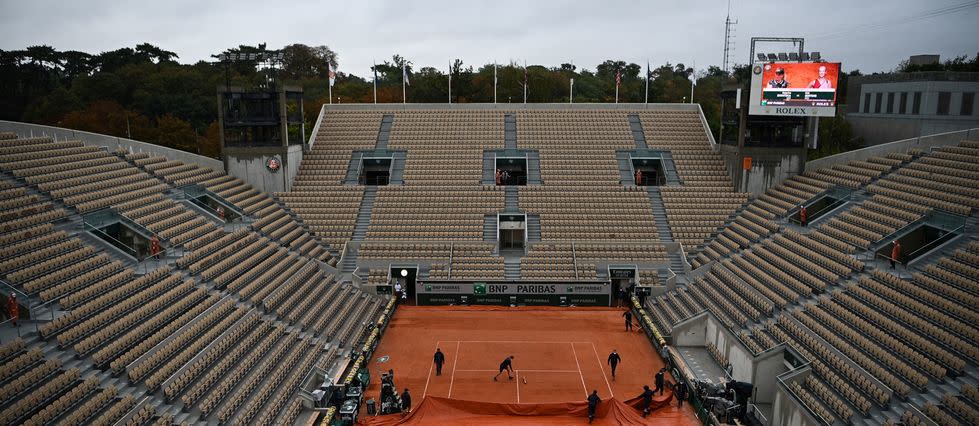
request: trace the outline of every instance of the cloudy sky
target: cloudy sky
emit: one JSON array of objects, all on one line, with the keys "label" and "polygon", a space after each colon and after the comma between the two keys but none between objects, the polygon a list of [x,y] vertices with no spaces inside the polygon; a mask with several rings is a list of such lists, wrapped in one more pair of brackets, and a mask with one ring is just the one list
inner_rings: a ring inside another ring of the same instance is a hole
[{"label": "cloudy sky", "polygon": [[[271,1],[225,0],[112,1],[108,0],[62,1],[37,0],[25,1],[0,0],[0,50],[21,49],[29,45],[48,44],[60,50],[78,50],[94,53],[147,42],[178,53],[180,62],[192,63],[233,46],[266,42],[271,49],[294,43],[326,45],[339,53],[341,71],[366,76],[373,60],[382,61],[397,52],[419,66],[446,67],[450,59],[459,58],[469,65],[512,61],[554,66],[571,61],[590,70],[606,59],[619,59],[642,64],[648,59],[654,64],[683,62],[701,69],[722,63],[727,0],[611,0],[595,1],[517,0],[468,1],[450,0]],[[806,37],[806,50],[822,52],[824,60],[842,61],[844,70],[888,71],[912,54],[938,53],[943,59],[962,54],[973,56],[979,49],[979,0],[733,0],[730,15],[738,21],[734,33],[734,62],[743,63],[749,58],[749,38],[764,36]],[[763,45],[758,51],[789,51],[790,45]]]}]

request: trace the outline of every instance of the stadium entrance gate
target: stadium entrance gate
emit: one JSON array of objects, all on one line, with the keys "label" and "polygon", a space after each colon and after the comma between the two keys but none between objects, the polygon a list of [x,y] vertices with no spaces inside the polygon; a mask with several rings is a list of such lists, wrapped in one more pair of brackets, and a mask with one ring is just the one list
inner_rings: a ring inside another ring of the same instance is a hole
[{"label": "stadium entrance gate", "polygon": [[514,306],[520,305],[581,306],[611,306],[611,284],[607,281],[572,281],[568,282],[540,281],[481,281],[477,282],[443,281],[426,281],[417,283],[416,289],[417,305],[491,305]]}]

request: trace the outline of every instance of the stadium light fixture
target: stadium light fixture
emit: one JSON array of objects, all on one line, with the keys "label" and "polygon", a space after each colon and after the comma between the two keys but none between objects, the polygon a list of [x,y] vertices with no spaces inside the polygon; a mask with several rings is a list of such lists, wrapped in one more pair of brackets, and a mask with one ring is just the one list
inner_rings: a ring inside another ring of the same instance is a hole
[{"label": "stadium light fixture", "polygon": [[408,273],[407,269],[403,269],[400,271],[400,275],[403,277],[407,277]]},{"label": "stadium light fixture", "polygon": [[765,61],[766,59],[766,55],[763,53],[758,53],[757,56],[759,61]]},{"label": "stadium light fixture", "polygon": [[779,61],[783,61],[783,62],[788,60],[788,55],[784,52],[780,52],[779,51],[778,56]]}]

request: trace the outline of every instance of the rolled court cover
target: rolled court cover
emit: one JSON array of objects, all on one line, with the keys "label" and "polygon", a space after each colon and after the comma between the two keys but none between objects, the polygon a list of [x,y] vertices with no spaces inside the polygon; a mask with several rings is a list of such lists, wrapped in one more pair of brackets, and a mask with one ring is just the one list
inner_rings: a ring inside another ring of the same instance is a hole
[{"label": "rolled court cover", "polygon": [[[528,404],[509,404],[469,401],[428,396],[408,415],[362,416],[358,421],[358,425],[371,426],[417,425],[498,425],[502,424],[551,425],[587,424],[587,402]],[[640,398],[635,398],[622,402],[616,399],[603,400],[597,410],[593,425],[665,425],[694,424],[680,412],[673,410],[655,411],[669,405],[673,398],[671,392],[661,396],[655,396],[651,407],[652,413],[644,419],[639,410]]]}]

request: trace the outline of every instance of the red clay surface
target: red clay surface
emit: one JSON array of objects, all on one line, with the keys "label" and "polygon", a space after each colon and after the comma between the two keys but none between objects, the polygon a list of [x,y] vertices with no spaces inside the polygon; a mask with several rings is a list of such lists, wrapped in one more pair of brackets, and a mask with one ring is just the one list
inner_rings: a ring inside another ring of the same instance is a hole
[{"label": "red clay surface", "polygon": [[[372,380],[365,399],[378,397],[380,373],[393,368],[399,393],[409,387],[417,411],[426,408],[426,415],[413,415],[402,420],[411,424],[489,424],[502,423],[567,424],[586,423],[581,405],[592,390],[596,390],[603,401],[613,398],[624,402],[641,394],[643,384],[653,387],[653,376],[665,364],[641,331],[625,332],[621,309],[599,308],[568,308],[430,307],[400,306],[392,320],[369,364]],[[624,404],[618,402],[598,411],[611,417],[594,424],[700,424],[687,404],[679,410],[674,403],[653,412],[646,420]],[[504,372],[495,383],[492,379],[507,355],[513,355],[514,380],[508,380]],[[613,348],[623,357],[614,381],[606,360]],[[437,346],[447,357],[440,376],[436,375],[432,359]],[[496,403],[459,405],[454,400]],[[425,396],[438,397],[422,406]],[[450,413],[457,416],[449,420],[440,415]],[[378,363],[378,358],[389,357],[387,362]]]}]

